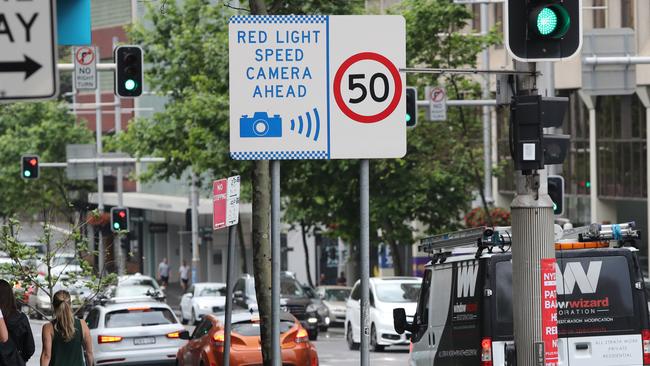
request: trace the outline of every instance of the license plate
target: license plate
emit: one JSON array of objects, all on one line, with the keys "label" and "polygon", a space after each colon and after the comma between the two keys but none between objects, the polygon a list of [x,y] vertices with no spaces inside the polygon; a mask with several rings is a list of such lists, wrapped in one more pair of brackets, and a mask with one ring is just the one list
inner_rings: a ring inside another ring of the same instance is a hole
[{"label": "license plate", "polygon": [[155,337],[140,337],[134,339],[134,345],[145,345],[154,344],[157,342],[156,341]]}]

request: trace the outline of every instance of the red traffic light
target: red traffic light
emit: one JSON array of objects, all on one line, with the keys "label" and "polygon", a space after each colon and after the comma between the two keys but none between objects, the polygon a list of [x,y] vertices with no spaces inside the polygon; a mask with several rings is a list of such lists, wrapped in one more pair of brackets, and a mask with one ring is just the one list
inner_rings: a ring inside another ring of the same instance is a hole
[{"label": "red traffic light", "polygon": [[126,213],[125,211],[121,211],[118,213],[119,217],[123,218],[126,217]]},{"label": "red traffic light", "polygon": [[36,166],[38,162],[39,161],[35,158],[33,158],[29,160],[29,164],[32,166]]}]

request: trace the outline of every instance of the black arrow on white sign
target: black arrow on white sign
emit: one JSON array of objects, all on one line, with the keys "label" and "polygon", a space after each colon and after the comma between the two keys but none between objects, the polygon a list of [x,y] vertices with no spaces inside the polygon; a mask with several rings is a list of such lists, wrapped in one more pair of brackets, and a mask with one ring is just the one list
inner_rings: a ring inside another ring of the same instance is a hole
[{"label": "black arrow on white sign", "polygon": [[25,80],[29,78],[33,74],[43,66],[37,62],[25,55],[24,56],[24,61],[0,61],[0,73],[15,72],[25,72]]}]

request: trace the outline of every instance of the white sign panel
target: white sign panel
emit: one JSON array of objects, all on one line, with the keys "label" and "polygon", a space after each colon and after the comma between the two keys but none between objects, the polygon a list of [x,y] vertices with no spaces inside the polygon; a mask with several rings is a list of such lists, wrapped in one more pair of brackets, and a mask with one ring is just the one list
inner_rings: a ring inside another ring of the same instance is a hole
[{"label": "white sign panel", "polygon": [[95,47],[85,47],[76,47],[73,51],[73,56],[75,68],[74,73],[74,79],[76,90],[96,90],[97,71],[96,68],[97,52]]},{"label": "white sign panel", "polygon": [[3,0],[0,7],[0,101],[53,98],[57,95],[58,75],[57,69],[56,26],[56,4],[55,0],[35,0],[31,1],[19,0]]},{"label": "white sign panel", "polygon": [[405,22],[402,16],[232,16],[229,24],[230,74],[230,149],[232,158],[242,160],[399,158],[406,154],[405,87],[404,77],[398,70],[405,67]]},{"label": "white sign panel", "polygon": [[426,92],[429,102],[429,121],[445,121],[447,118],[447,103],[446,105],[447,98],[446,89],[439,87],[427,87]]}]

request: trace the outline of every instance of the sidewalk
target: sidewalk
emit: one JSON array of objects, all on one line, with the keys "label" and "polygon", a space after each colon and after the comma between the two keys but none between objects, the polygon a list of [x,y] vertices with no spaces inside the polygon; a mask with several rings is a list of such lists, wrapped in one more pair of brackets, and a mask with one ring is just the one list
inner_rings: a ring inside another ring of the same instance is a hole
[{"label": "sidewalk", "polygon": [[184,293],[179,283],[169,283],[168,287],[166,288],[165,293],[167,297],[167,303],[172,309],[176,310],[180,310],[180,304],[181,298]]}]

